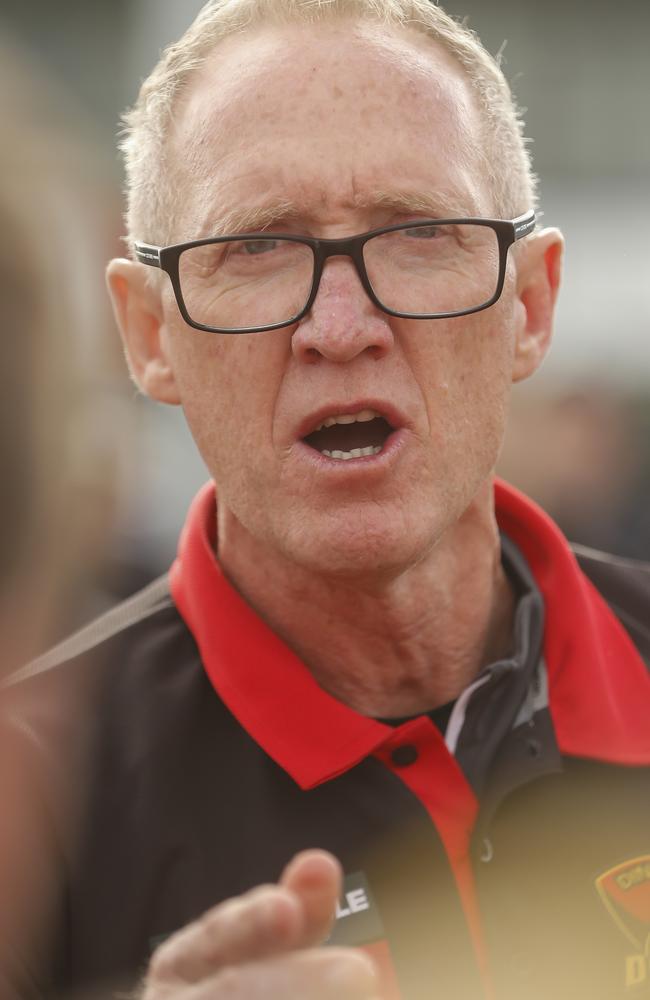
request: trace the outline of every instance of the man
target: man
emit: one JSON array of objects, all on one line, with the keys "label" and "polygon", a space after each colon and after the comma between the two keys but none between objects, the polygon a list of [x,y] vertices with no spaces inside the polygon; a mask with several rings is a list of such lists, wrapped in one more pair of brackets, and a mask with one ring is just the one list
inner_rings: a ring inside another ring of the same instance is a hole
[{"label": "man", "polygon": [[[534,185],[518,119],[501,73],[473,36],[428,2],[314,5],[234,0],[209,5],[145,83],[125,140],[133,259],[112,261],[107,277],[133,376],[144,393],[182,407],[213,480],[192,507],[171,574],[36,664],[15,688],[26,713],[33,689],[55,689],[60,675],[86,680],[97,708],[81,749],[90,763],[75,844],[60,892],[66,915],[51,981],[62,989],[144,974],[146,1000],[216,997],[614,997],[648,989],[650,842],[648,699],[648,568],[582,554],[605,599],[590,584],[562,536],[541,511],[492,476],[504,431],[510,385],[534,373],[548,349],[560,272],[561,236],[535,227]],[[40,722],[49,748],[56,746],[56,711]]]}]

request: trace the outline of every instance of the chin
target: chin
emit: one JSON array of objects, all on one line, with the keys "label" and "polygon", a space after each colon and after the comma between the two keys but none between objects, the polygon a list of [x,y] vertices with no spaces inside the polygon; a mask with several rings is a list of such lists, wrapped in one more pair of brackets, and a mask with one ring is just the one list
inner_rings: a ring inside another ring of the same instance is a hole
[{"label": "chin", "polygon": [[434,547],[443,530],[442,525],[437,525],[429,510],[427,518],[410,518],[402,511],[397,515],[378,517],[350,516],[328,517],[324,524],[313,524],[285,538],[285,555],[292,561],[311,573],[341,579],[378,581],[393,579],[421,561]]}]

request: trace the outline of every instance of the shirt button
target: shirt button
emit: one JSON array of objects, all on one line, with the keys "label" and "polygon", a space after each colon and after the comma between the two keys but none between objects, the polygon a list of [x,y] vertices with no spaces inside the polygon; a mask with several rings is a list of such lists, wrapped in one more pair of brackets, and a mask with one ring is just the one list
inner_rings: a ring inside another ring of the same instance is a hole
[{"label": "shirt button", "polygon": [[398,767],[404,767],[412,764],[416,762],[418,758],[418,750],[414,745],[406,744],[396,748],[391,751],[391,761]]}]

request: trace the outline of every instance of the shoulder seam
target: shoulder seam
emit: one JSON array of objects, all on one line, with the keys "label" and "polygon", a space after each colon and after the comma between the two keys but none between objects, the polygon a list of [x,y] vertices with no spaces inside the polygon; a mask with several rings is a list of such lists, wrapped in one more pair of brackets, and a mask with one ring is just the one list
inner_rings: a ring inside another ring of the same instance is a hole
[{"label": "shoulder seam", "polygon": [[598,563],[631,568],[641,572],[650,574],[650,565],[647,561],[621,556],[611,554],[577,543],[571,543],[570,547],[574,554],[577,558],[587,560]]},{"label": "shoulder seam", "polygon": [[572,544],[571,548],[582,571],[621,621],[636,631],[646,639],[650,639],[650,632],[642,620],[634,613],[622,605],[607,589],[600,580],[594,579],[589,571],[589,566],[611,566],[613,571],[617,570],[622,571],[628,569],[635,572],[639,581],[639,585],[645,587],[650,581],[650,564],[636,559],[630,559],[619,556],[612,556],[605,552],[600,552],[596,549],[591,549],[584,545],[577,545]]},{"label": "shoulder seam", "polygon": [[644,636],[646,639],[650,640],[650,629],[637,618],[631,614],[614,602],[608,602],[613,611],[622,623],[632,629]]},{"label": "shoulder seam", "polygon": [[51,669],[64,661],[73,659],[106,641],[118,633],[127,629],[157,612],[173,606],[173,600],[169,591],[168,574],[164,574],[130,597],[80,629],[46,652],[10,675],[0,686],[0,690],[8,688]]}]

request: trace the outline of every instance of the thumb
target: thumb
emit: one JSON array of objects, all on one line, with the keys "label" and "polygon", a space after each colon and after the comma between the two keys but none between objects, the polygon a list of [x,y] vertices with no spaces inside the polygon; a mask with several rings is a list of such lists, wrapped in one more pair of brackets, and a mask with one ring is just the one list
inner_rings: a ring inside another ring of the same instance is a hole
[{"label": "thumb", "polygon": [[302,903],[304,919],[303,938],[300,943],[303,947],[318,945],[329,935],[335,916],[335,908],[342,889],[342,872],[340,864],[334,856],[325,851],[313,849],[298,853],[289,863],[284,870],[279,881],[280,885],[292,891]]}]

